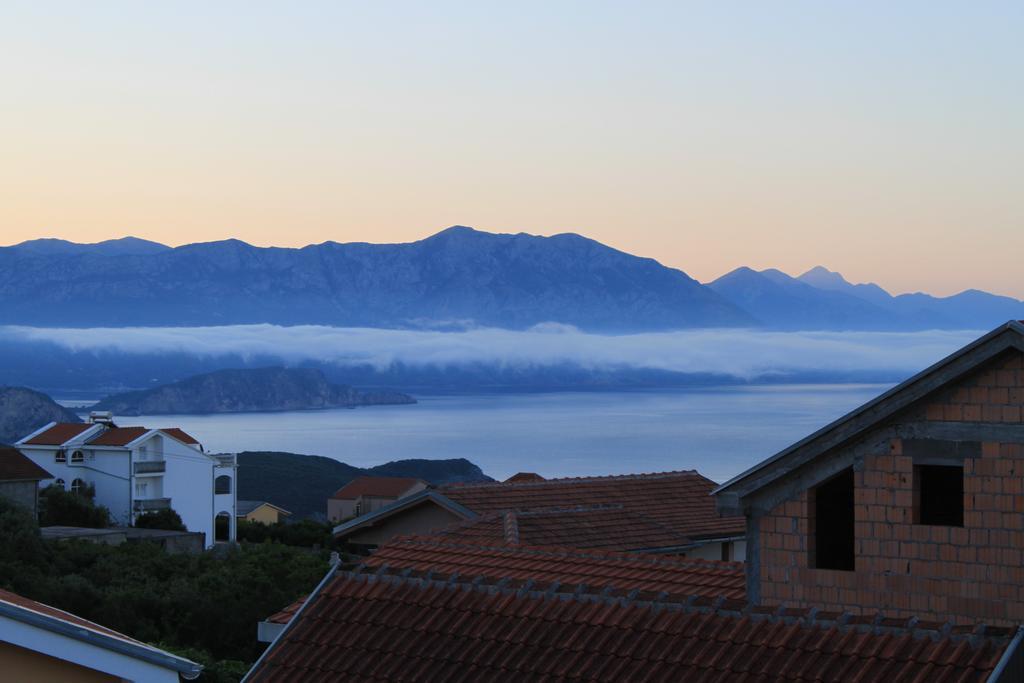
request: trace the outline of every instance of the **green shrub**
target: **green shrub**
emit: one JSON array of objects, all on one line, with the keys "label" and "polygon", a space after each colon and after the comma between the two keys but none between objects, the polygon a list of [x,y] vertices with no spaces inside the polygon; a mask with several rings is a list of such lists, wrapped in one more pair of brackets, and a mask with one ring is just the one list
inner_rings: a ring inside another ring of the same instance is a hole
[{"label": "green shrub", "polygon": [[93,502],[94,488],[91,484],[80,492],[69,492],[59,486],[51,485],[40,491],[40,526],[66,526],[96,528],[104,528],[110,526],[110,514],[108,509]]},{"label": "green shrub", "polygon": [[167,509],[146,513],[137,517],[134,526],[138,528],[158,529],[176,531],[187,531],[187,529],[178,513],[172,509]]}]

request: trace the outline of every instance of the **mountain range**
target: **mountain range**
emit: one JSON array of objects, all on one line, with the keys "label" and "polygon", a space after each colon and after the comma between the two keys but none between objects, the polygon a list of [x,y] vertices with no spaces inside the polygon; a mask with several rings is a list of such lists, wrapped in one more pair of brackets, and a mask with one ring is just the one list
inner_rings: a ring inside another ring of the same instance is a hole
[{"label": "mountain range", "polygon": [[73,327],[126,326],[200,326],[249,323],[302,324],[370,327],[456,329],[479,325],[521,330],[547,321],[569,324],[586,331],[621,333],[707,327],[744,327],[783,330],[867,330],[988,329],[1008,320],[1024,318],[1024,302],[972,289],[948,298],[919,293],[894,296],[875,284],[854,284],[821,266],[795,277],[774,269],[757,271],[743,266],[705,285],[652,259],[633,256],[573,233],[542,237],[525,234],[494,234],[458,226],[408,244],[326,243],[296,249],[256,247],[237,240],[192,244],[175,248],[131,237],[89,245],[53,239],[35,240],[0,249],[0,324]]}]

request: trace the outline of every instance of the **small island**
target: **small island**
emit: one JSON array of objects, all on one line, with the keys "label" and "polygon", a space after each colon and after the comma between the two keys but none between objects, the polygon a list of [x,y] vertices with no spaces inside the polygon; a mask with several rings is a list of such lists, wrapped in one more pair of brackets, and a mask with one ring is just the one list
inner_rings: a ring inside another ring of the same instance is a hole
[{"label": "small island", "polygon": [[359,390],[347,385],[331,384],[320,369],[269,367],[249,369],[227,369],[194,376],[167,385],[109,396],[93,406],[91,410],[110,411],[119,416],[261,412],[274,412],[338,408],[353,408],[362,406],[415,404],[416,400],[407,394],[390,390]]}]

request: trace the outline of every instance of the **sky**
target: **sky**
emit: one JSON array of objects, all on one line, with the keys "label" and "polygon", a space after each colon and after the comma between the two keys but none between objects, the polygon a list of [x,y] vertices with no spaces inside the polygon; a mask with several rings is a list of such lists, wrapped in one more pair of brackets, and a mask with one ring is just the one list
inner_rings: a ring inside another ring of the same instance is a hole
[{"label": "sky", "polygon": [[1024,249],[1024,2],[957,2],[478,2],[52,2],[33,0],[0,6],[0,245],[46,236],[88,242],[133,235],[174,245],[235,237],[257,245],[298,246],[326,241],[415,241],[455,223],[498,232],[578,232],[623,250],[657,259],[705,282],[740,265],[799,273],[821,263],[855,281],[876,281],[894,293],[923,290],[944,296],[972,287],[1024,298],[1019,258]]}]

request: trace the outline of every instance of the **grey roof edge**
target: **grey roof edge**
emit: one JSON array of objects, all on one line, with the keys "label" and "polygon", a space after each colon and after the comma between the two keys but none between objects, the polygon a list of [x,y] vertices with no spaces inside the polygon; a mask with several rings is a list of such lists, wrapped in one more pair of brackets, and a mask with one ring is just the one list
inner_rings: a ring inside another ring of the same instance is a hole
[{"label": "grey roof edge", "polygon": [[371,526],[378,521],[404,509],[429,500],[445,508],[466,519],[472,519],[478,517],[476,513],[435,490],[428,488],[396,501],[374,511],[335,526],[332,532],[335,536],[360,529],[366,526]]},{"label": "grey roof edge", "polygon": [[[307,609],[319,596],[322,590],[336,574],[341,564],[340,560],[333,563],[319,583],[305,599],[299,608],[277,634],[272,642],[268,644],[260,656],[253,664],[239,683],[246,683],[269,655],[273,651],[284,636],[300,618]],[[336,552],[331,555],[336,556]]]},{"label": "grey roof edge", "polygon": [[1024,626],[1019,626],[1012,640],[1003,653],[995,668],[990,675],[987,680],[996,683],[1001,683],[1003,676],[1011,666],[1011,662],[1018,656],[1018,651],[1021,647],[1021,643],[1024,638]]},{"label": "grey roof edge", "polygon": [[0,616],[4,616],[29,625],[68,637],[127,656],[176,671],[187,680],[193,680],[199,676],[203,669],[203,665],[154,647],[139,643],[135,643],[91,629],[85,626],[71,623],[53,616],[38,612],[26,607],[0,600]]},{"label": "grey roof edge", "polygon": [[[992,352],[967,368],[957,368],[955,375],[959,376],[1011,347],[1024,351],[1024,323],[1014,320],[1003,324],[893,387],[880,395],[732,478],[715,488],[710,495],[717,496],[725,493],[750,477],[767,469],[799,451],[811,447],[839,428],[855,421],[873,410],[881,408],[920,383],[948,369],[958,361],[994,342],[1003,335],[1015,333],[1018,338],[1014,344],[1012,336],[1005,346],[993,348]],[[905,404],[890,405],[888,410],[883,410],[855,433],[862,433],[871,427],[888,418],[914,401],[916,397]],[[771,483],[773,479],[756,487],[755,490]]]}]

